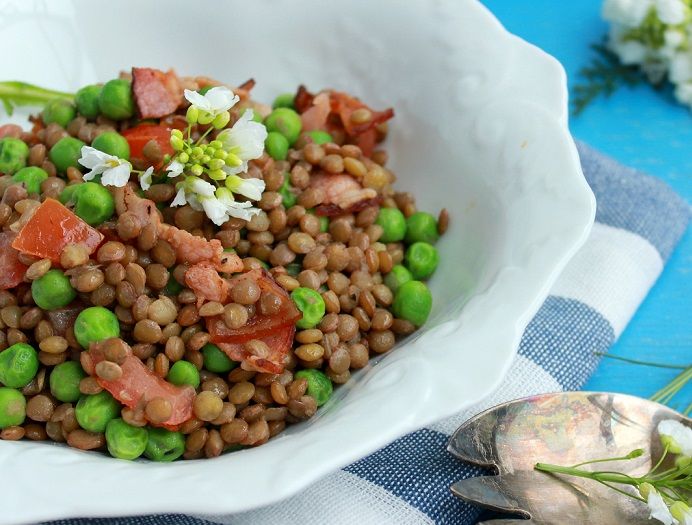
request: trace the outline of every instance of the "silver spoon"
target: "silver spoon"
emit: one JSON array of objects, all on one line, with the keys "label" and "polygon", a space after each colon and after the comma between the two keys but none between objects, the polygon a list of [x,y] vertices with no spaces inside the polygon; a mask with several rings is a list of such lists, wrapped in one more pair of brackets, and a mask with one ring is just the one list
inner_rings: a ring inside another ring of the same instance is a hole
[{"label": "silver spoon", "polygon": [[[447,450],[460,459],[476,465],[495,469],[497,474],[458,481],[450,487],[454,495],[472,504],[515,516],[483,522],[487,525],[623,524],[652,525],[646,505],[616,492],[592,480],[534,471],[536,462],[570,465],[595,459],[624,456],[636,448],[643,448],[646,452],[636,459],[609,463],[607,469],[637,476],[644,475],[661,456],[662,449],[656,428],[661,419],[674,419],[692,426],[692,420],[667,407],[654,402],[623,394],[580,392],[566,392],[538,395],[505,403],[485,411],[463,424],[451,437]],[[600,464],[595,470],[605,470]]]}]

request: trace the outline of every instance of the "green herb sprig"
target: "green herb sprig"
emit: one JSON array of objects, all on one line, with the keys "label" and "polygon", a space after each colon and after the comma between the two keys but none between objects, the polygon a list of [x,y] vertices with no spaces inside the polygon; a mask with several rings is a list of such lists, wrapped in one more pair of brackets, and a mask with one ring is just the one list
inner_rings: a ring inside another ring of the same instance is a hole
[{"label": "green herb sprig", "polygon": [[18,81],[4,81],[0,83],[0,101],[4,107],[8,115],[12,115],[15,107],[20,106],[42,106],[52,100],[61,99],[70,101],[74,99],[74,94],[44,88],[24,82]]}]

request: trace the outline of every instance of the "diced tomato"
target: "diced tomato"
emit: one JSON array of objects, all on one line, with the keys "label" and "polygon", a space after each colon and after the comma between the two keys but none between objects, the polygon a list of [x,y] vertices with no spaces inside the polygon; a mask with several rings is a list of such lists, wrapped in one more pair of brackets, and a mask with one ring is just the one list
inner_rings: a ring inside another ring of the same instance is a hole
[{"label": "diced tomato", "polygon": [[207,318],[207,329],[211,336],[211,341],[215,343],[244,343],[252,339],[261,339],[275,333],[278,329],[293,325],[302,316],[284,289],[276,283],[266,270],[253,270],[231,279],[231,286],[240,279],[252,279],[256,281],[262,292],[273,293],[281,299],[281,306],[277,314],[270,316],[257,314],[248,321],[245,326],[238,329],[232,329],[227,326],[221,316]]},{"label": "diced tomato", "polygon": [[142,68],[132,67],[132,87],[133,95],[140,117],[144,119],[151,118],[161,118],[174,112],[182,102],[182,90],[177,75],[171,70],[165,73],[159,70],[151,68]]},{"label": "diced tomato", "polygon": [[81,243],[86,247],[89,253],[93,253],[103,240],[103,235],[97,230],[90,226],[59,202],[49,198],[44,201],[36,210],[34,214],[22,228],[12,243],[12,247],[20,252],[43,258],[48,258],[58,265],[63,248],[67,245]]},{"label": "diced tomato", "polygon": [[17,235],[10,231],[0,232],[0,289],[8,289],[13,288],[22,282],[27,266],[21,263],[18,258],[19,252],[10,245]]},{"label": "diced tomato", "polygon": [[0,139],[6,137],[14,137],[16,138],[20,137],[23,131],[21,127],[15,124],[7,124],[0,126]]},{"label": "diced tomato", "polygon": [[245,362],[257,371],[275,374],[279,374],[283,372],[285,364],[285,359],[292,345],[296,327],[292,324],[279,329],[272,334],[260,339],[269,347],[269,355],[265,358],[261,358],[251,354],[246,350],[243,343],[218,343],[218,347],[233,360]]},{"label": "diced tomato", "polygon": [[[170,143],[171,131],[170,127],[147,123],[143,123],[123,131],[122,134],[128,142],[130,150],[130,159],[135,163],[144,165],[148,162],[143,153],[144,146],[151,140],[155,141],[159,146],[163,155],[172,155],[174,151]],[[154,166],[158,169],[162,166]]]},{"label": "diced tomato", "polygon": [[[122,375],[118,380],[110,381],[97,377],[98,383],[119,401],[128,407],[134,409],[157,397],[165,399],[172,405],[172,415],[167,421],[160,425],[170,429],[175,429],[179,425],[192,418],[193,412],[192,406],[196,391],[190,386],[178,387],[157,376],[147,368],[142,361],[133,355],[131,349],[127,346],[127,357],[121,365]],[[92,345],[89,352],[94,365],[105,359],[100,345]]]}]

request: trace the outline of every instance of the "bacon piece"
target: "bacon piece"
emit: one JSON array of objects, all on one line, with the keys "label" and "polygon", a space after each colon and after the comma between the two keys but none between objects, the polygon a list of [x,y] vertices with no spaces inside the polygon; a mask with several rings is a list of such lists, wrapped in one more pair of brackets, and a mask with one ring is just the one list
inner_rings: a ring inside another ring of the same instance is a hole
[{"label": "bacon piece", "polygon": [[[343,125],[348,135],[355,136],[375,128],[378,125],[385,122],[394,116],[393,108],[389,108],[383,111],[375,111],[356,98],[341,92],[331,91],[330,98],[332,112],[339,115]],[[366,109],[371,112],[371,119],[366,122],[356,124],[351,120],[351,116],[357,109]]]},{"label": "bacon piece", "polygon": [[378,196],[376,190],[369,188],[363,188],[358,181],[349,175],[343,174],[333,174],[318,173],[311,176],[310,187],[322,190],[325,196],[323,203],[316,210],[318,214],[325,216],[332,216],[361,210],[378,202]]},{"label": "bacon piece", "polygon": [[132,91],[139,115],[142,119],[153,118],[161,118],[176,111],[183,99],[180,82],[174,71],[170,70],[165,73],[159,70],[151,68],[142,68],[132,67]]},{"label": "bacon piece", "polygon": [[324,130],[326,126],[331,109],[329,94],[324,91],[313,98],[313,105],[306,110],[301,115],[302,131]]},{"label": "bacon piece", "polygon": [[217,301],[223,304],[226,302],[229,290],[229,285],[227,281],[221,277],[212,264],[206,261],[204,261],[194,265],[187,270],[184,277],[186,285],[196,293],[197,297],[197,304],[199,308],[205,300],[210,301]]},{"label": "bacon piece", "polygon": [[271,335],[259,339],[269,347],[269,354],[266,356],[257,356],[249,353],[245,347],[244,343],[217,343],[217,346],[233,360],[241,362],[243,369],[274,374],[280,374],[284,371],[286,357],[292,345],[295,332],[295,326],[291,324],[277,330]]},{"label": "bacon piece", "polygon": [[207,240],[201,237],[194,236],[188,232],[166,223],[163,223],[155,204],[150,200],[139,197],[129,183],[126,187],[114,189],[117,215],[128,213],[139,222],[140,229],[150,223],[156,226],[159,238],[168,241],[176,253],[178,262],[185,263],[192,265],[203,262],[209,262],[217,271],[230,273],[242,271],[243,265],[239,257],[235,254],[224,251],[221,242],[217,239]]},{"label": "bacon piece", "polygon": [[313,104],[314,95],[310,93],[304,85],[300,85],[298,89],[294,98],[294,106],[297,112],[301,114],[309,109]]},{"label": "bacon piece", "polygon": [[21,283],[28,267],[19,261],[18,257],[19,252],[10,245],[16,236],[14,232],[8,231],[0,232],[0,289],[6,290],[15,287]]},{"label": "bacon piece", "polygon": [[[134,409],[157,397],[165,399],[171,404],[172,410],[171,417],[162,424],[158,425],[173,430],[179,425],[191,419],[193,415],[192,405],[195,397],[195,390],[190,386],[178,387],[157,376],[147,368],[145,364],[138,358],[134,356],[130,347],[126,345],[127,355],[124,361],[120,366],[122,370],[122,377],[111,382],[97,376],[97,382],[116,399],[128,407]],[[88,352],[94,365],[104,360],[103,343],[92,344]]]}]

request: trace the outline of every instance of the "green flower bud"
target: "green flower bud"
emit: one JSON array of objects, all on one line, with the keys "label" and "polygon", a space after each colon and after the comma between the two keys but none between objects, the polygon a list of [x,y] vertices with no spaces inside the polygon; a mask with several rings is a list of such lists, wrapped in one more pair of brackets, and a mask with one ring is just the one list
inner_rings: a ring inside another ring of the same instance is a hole
[{"label": "green flower bud", "polygon": [[210,114],[206,112],[200,112],[200,114],[198,118],[198,123],[203,125],[207,125],[211,123],[213,120],[213,116]]},{"label": "green flower bud", "polygon": [[187,163],[189,161],[189,157],[188,153],[184,152],[181,152],[178,156],[178,161],[182,163],[183,164]]},{"label": "green flower bud", "polygon": [[216,150],[222,149],[223,147],[223,143],[219,140],[214,140],[209,143],[209,145],[210,147],[215,149]]},{"label": "green flower bud", "polygon": [[183,140],[179,137],[171,134],[170,143],[172,147],[175,151],[180,151],[182,150],[184,146]]},{"label": "green flower bud", "polygon": [[227,154],[223,149],[219,149],[215,151],[214,157],[218,159],[224,160],[227,158]]},{"label": "green flower bud", "polygon": [[202,166],[198,164],[194,164],[190,169],[190,170],[192,174],[197,176],[201,176],[203,172],[203,168]]},{"label": "green flower bud", "polygon": [[203,164],[207,164],[211,159],[211,157],[207,154],[205,153],[201,158],[200,160]]},{"label": "green flower bud", "polygon": [[208,165],[211,170],[220,170],[225,164],[224,160],[214,158],[208,161]]},{"label": "green flower bud", "polygon": [[171,132],[172,136],[175,136],[181,139],[183,139],[183,133],[181,130],[177,129],[173,129]]},{"label": "green flower bud", "polygon": [[690,507],[682,501],[675,501],[670,507],[670,511],[673,517],[680,523],[686,523],[686,517],[690,512]]},{"label": "green flower bud", "polygon": [[230,119],[230,114],[227,110],[215,117],[212,123],[215,129],[221,129],[225,127],[229,123]]},{"label": "green flower bud", "polygon": [[199,146],[196,146],[192,148],[191,153],[191,157],[194,159],[198,159],[202,157],[204,153],[204,149]]},{"label": "green flower bud", "polygon": [[213,169],[208,173],[210,178],[214,180],[223,180],[226,178],[226,174],[223,170],[219,169]]},{"label": "green flower bud", "polygon": [[234,167],[242,165],[242,160],[234,154],[232,153],[228,153],[226,158],[225,161],[226,165],[231,166],[229,167]]},{"label": "green flower bud", "polygon": [[194,106],[190,106],[187,111],[186,114],[186,119],[189,124],[192,125],[198,122],[199,116],[199,110]]}]

